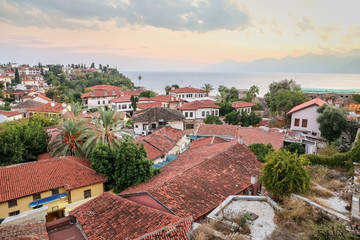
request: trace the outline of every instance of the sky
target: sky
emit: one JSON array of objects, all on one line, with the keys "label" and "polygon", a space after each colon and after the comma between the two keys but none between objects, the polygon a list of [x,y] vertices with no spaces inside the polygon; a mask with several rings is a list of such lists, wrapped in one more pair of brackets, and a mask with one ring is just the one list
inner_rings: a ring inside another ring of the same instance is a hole
[{"label": "sky", "polygon": [[177,0],[50,0],[0,0],[0,63],[14,62],[35,64],[39,61],[43,63],[82,63],[90,64],[91,62],[114,65],[123,70],[191,70],[198,69],[227,60],[243,61],[248,62],[264,58],[280,59],[287,56],[300,56],[308,53],[321,54],[336,54],[349,52],[360,47],[360,1],[356,0],[339,1],[335,0],[261,0]]}]

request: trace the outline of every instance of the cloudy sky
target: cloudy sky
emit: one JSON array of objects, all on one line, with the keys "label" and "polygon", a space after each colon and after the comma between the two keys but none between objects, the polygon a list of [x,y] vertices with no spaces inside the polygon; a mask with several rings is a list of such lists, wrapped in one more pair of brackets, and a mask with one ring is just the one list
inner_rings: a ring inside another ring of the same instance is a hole
[{"label": "cloudy sky", "polygon": [[323,54],[348,52],[360,47],[360,1],[356,0],[300,0],[296,1],[282,0],[263,1],[255,0],[177,0],[50,0],[0,0],[0,63],[8,62],[33,63],[40,61],[44,63],[70,63],[75,62],[113,64],[125,70],[165,70],[192,69],[230,59],[238,61],[251,61],[263,58],[282,58],[286,56],[300,56],[308,53]]}]

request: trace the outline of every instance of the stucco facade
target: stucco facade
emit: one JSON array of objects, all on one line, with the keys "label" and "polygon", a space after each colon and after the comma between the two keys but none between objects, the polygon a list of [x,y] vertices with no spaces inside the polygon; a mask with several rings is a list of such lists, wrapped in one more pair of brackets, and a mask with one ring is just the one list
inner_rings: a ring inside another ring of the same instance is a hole
[{"label": "stucco facade", "polygon": [[297,111],[293,113],[292,112],[291,121],[291,125],[290,130],[312,135],[320,137],[321,136],[321,132],[319,130],[319,125],[316,120],[318,116],[317,110],[318,106],[317,105],[313,105],[306,108]]}]

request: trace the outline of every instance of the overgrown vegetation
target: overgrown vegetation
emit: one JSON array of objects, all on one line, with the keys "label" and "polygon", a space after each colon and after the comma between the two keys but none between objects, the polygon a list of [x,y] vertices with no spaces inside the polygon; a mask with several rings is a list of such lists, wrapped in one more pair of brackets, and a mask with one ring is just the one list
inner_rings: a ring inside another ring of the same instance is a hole
[{"label": "overgrown vegetation", "polygon": [[222,125],[222,122],[218,116],[213,115],[209,115],[204,119],[204,123],[207,124],[213,124]]},{"label": "overgrown vegetation", "polygon": [[240,125],[244,127],[247,127],[258,124],[261,120],[262,118],[258,116],[253,112],[252,111],[249,115],[246,111],[239,111],[235,110],[225,115],[225,117],[224,122],[225,122],[232,125]]},{"label": "overgrown vegetation", "polygon": [[264,163],[266,158],[267,154],[271,152],[274,152],[275,150],[271,144],[270,143],[268,144],[250,144],[249,147],[252,152],[257,156],[257,160]]},{"label": "overgrown vegetation", "polygon": [[302,144],[298,143],[293,143],[289,144],[289,145],[285,147],[285,149],[292,153],[297,153],[299,155],[305,154],[305,148]]}]

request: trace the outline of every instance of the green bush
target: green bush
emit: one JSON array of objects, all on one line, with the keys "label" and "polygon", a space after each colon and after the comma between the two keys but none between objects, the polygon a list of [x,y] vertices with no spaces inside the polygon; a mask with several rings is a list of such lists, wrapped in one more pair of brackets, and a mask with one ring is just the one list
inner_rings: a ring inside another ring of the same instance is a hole
[{"label": "green bush", "polygon": [[274,150],[273,146],[270,144],[250,144],[249,147],[252,152],[257,156],[257,160],[264,163],[265,162],[265,158],[266,156],[269,152],[273,152]]},{"label": "green bush", "polygon": [[305,154],[305,149],[303,145],[299,143],[291,143],[291,144],[285,147],[285,149],[292,153],[297,153],[299,155]]}]

